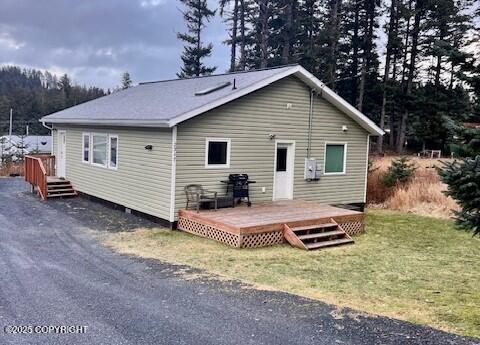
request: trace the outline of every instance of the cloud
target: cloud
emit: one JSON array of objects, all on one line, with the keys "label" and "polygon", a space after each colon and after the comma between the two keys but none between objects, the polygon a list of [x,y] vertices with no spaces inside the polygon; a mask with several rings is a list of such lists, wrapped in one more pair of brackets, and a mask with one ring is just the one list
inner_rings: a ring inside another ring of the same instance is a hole
[{"label": "cloud", "polygon": [[163,0],[143,0],[145,1],[141,1],[140,4],[143,7],[155,7],[160,6],[160,5],[165,3],[165,1]]},{"label": "cloud", "polygon": [[[181,62],[182,43],[176,37],[176,33],[186,31],[180,10],[181,4],[174,0],[85,0],[79,1],[51,0],[47,2],[35,0],[2,0],[2,9],[0,13],[0,64],[14,63],[22,66],[69,73],[76,83],[111,88],[119,84],[121,73],[128,70],[135,82],[171,78],[178,72]],[[219,73],[225,71],[228,63],[228,47],[221,43],[225,38],[225,26],[221,18],[215,17],[206,29],[204,40],[214,44],[213,56],[205,62],[211,65],[217,65]],[[210,1],[210,7],[215,8],[218,2]]]}]

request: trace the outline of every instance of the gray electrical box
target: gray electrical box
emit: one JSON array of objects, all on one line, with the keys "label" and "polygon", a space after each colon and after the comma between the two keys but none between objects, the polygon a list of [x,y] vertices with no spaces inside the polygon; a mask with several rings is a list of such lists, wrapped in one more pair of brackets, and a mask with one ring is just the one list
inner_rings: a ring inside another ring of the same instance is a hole
[{"label": "gray electrical box", "polygon": [[320,176],[319,175],[317,164],[317,160],[314,158],[306,158],[305,161],[305,169],[304,176],[305,180],[318,180]]}]

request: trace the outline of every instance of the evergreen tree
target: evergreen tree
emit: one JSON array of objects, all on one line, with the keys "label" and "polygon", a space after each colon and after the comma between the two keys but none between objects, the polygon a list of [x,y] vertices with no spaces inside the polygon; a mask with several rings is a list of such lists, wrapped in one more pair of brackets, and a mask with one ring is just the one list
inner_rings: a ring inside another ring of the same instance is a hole
[{"label": "evergreen tree", "polygon": [[321,7],[318,0],[305,0],[300,2],[298,12],[297,24],[298,22],[296,38],[298,39],[296,52],[297,60],[302,66],[315,75],[319,76],[319,44],[318,44],[320,32],[323,30],[322,23],[320,19],[321,11]]},{"label": "evergreen tree", "polygon": [[329,0],[327,5],[328,9],[328,18],[326,18],[326,26],[323,34],[326,39],[326,56],[324,76],[326,82],[332,89],[336,89],[337,70],[338,50],[338,46],[340,38],[340,26],[342,15],[342,0]]},{"label": "evergreen tree", "polygon": [[[240,58],[236,58],[238,50],[232,50],[231,57],[238,62],[239,70],[278,66],[297,61],[383,128],[388,129],[388,137],[378,139],[377,150],[382,152],[385,145],[400,152],[405,149],[418,150],[422,148],[439,149],[448,154],[451,144],[459,145],[462,139],[475,141],[471,129],[465,130],[463,121],[480,122],[480,116],[473,119],[474,113],[480,114],[480,96],[474,97],[474,78],[478,74],[477,63],[469,53],[472,49],[471,35],[473,20],[471,13],[472,0],[244,0],[238,0],[236,34],[232,22],[234,16],[226,17],[230,24],[230,41],[235,36],[240,43]],[[385,51],[376,46],[379,21],[384,23],[386,42]],[[233,12],[237,6],[226,0]],[[381,60],[385,61],[380,73],[379,68]],[[384,59],[380,59],[380,53],[384,53]]]},{"label": "evergreen tree", "polygon": [[207,5],[207,0],[179,0],[188,8],[182,13],[187,26],[187,33],[178,33],[177,37],[186,44],[184,51],[181,57],[183,64],[180,72],[176,74],[180,78],[185,78],[205,75],[209,75],[215,71],[216,67],[211,67],[205,66],[203,60],[211,55],[213,47],[212,43],[204,44],[201,39],[202,32],[207,22],[215,15],[215,11],[210,10]]},{"label": "evergreen tree", "polygon": [[34,70],[23,69],[13,66],[0,67],[0,134],[8,132],[10,107],[14,109],[13,133],[24,133],[25,126],[29,126],[31,135],[47,134],[48,130],[44,128],[38,120],[43,116],[63,109],[67,107],[87,101],[105,95],[104,91],[100,88],[92,87],[88,88],[84,86],[73,85],[69,76],[65,75],[59,79],[51,73]]},{"label": "evergreen tree", "polygon": [[64,74],[60,79],[58,85],[59,88],[63,93],[66,99],[70,98],[72,88],[71,81],[68,75],[66,74]]},{"label": "evergreen tree", "polygon": [[133,83],[132,82],[130,75],[128,71],[127,71],[122,74],[121,83],[121,89],[127,89],[131,87]]},{"label": "evergreen tree", "polygon": [[220,16],[224,17],[226,15],[225,21],[229,27],[229,38],[223,42],[230,45],[230,64],[229,71],[232,72],[237,69],[237,51],[238,35],[239,17],[241,9],[239,5],[241,0],[233,0],[233,7],[229,13],[226,13],[225,8],[228,5],[230,5],[230,0],[220,0],[219,5],[219,10]]},{"label": "evergreen tree", "polygon": [[297,18],[298,4],[297,0],[279,0],[275,2],[272,2],[271,11],[271,17],[268,25],[270,33],[269,33],[268,41],[270,54],[268,57],[268,64],[273,66],[278,65],[285,65],[296,61],[296,57],[294,57],[294,48],[296,45],[296,34],[298,30],[297,25]]},{"label": "evergreen tree", "polygon": [[448,188],[446,194],[457,201],[461,208],[459,212],[455,211],[456,219],[457,224],[462,228],[468,230],[473,231],[474,235],[480,235],[480,154],[473,158],[468,158],[457,161],[444,163],[444,167],[438,170],[443,182],[447,184]]}]

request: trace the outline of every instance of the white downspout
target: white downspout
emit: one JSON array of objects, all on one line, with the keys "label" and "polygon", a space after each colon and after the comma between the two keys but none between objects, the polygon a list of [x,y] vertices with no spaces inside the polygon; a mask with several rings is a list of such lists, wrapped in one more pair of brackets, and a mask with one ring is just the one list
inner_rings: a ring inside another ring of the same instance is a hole
[{"label": "white downspout", "polygon": [[42,126],[50,130],[51,132],[51,153],[49,154],[53,155],[54,149],[53,131],[53,125],[52,127],[48,127],[45,123],[46,122],[42,121]]},{"label": "white downspout", "polygon": [[176,155],[177,133],[177,126],[174,126],[172,129],[171,155],[171,180],[170,203],[170,211],[169,220],[172,224],[175,220],[175,205],[176,197],[175,199],[176,187]]},{"label": "white downspout", "polygon": [[309,117],[308,128],[308,133],[307,152],[307,158],[310,158],[311,154],[311,144],[312,136],[313,116],[313,106],[314,94],[315,90],[311,88],[310,97]]}]

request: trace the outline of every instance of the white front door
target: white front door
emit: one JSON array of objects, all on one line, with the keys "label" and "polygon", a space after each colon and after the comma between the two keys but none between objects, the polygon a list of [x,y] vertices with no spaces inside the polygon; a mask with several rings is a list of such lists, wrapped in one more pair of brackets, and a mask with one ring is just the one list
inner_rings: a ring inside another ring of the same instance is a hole
[{"label": "white front door", "polygon": [[66,132],[64,131],[58,131],[58,143],[57,158],[56,175],[59,177],[65,177],[66,173],[65,171],[66,169]]},{"label": "white front door", "polygon": [[294,167],[294,149],[295,147],[293,142],[277,142],[275,156],[274,189],[273,200],[289,199],[293,199],[293,189]]}]

